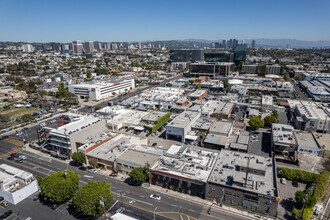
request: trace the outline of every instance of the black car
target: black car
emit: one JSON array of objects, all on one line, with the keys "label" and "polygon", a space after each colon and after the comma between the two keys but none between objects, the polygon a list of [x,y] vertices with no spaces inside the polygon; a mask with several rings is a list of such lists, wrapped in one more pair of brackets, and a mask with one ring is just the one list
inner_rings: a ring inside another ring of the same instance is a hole
[{"label": "black car", "polygon": [[157,143],[153,143],[152,145],[153,147],[157,145]]},{"label": "black car", "polygon": [[16,158],[14,161],[14,162],[19,163],[23,163],[23,159],[19,158]]},{"label": "black car", "polygon": [[294,187],[298,187],[299,185],[297,181],[293,181],[292,184]]},{"label": "black car", "polygon": [[7,211],[0,216],[0,219],[4,219],[8,217],[13,213],[11,212],[13,211],[9,210]]},{"label": "black car", "polygon": [[85,171],[88,169],[84,166],[80,166],[79,169]]},{"label": "black car", "polygon": [[132,180],[131,178],[127,178],[125,181],[125,183],[126,183],[132,186],[140,186],[141,184],[141,182],[137,182]]},{"label": "black car", "polygon": [[12,156],[7,157],[8,160],[12,160],[16,159]]},{"label": "black car", "polygon": [[117,177],[119,175],[116,173],[111,173],[110,176],[113,177]]}]

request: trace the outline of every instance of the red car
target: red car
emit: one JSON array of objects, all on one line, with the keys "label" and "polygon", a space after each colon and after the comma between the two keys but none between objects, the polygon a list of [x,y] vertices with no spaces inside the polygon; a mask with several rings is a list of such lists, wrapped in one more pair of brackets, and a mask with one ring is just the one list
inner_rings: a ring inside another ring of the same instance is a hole
[{"label": "red car", "polygon": [[14,157],[18,157],[20,156],[16,153],[12,153],[11,156]]}]

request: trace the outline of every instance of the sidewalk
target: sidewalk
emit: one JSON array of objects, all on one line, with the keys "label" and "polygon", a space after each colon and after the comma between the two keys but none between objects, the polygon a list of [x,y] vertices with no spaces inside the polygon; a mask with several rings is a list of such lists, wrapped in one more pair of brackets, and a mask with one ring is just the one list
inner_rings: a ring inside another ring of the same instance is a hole
[{"label": "sidewalk", "polygon": [[[213,204],[212,208],[216,208],[216,209],[231,213],[234,213],[238,215],[247,217],[253,219],[267,219],[266,217],[253,213],[250,213],[246,211],[240,210],[230,206],[222,205],[222,207],[210,201],[202,199],[202,198],[192,196],[178,192],[160,187],[153,185],[150,184],[150,187],[149,184],[150,183],[146,183],[141,186],[143,187],[150,190],[157,191],[161,193],[170,195],[176,198],[180,198],[187,201],[196,203],[201,204],[207,207],[209,207]],[[273,219],[271,218],[267,218],[269,219]]]}]

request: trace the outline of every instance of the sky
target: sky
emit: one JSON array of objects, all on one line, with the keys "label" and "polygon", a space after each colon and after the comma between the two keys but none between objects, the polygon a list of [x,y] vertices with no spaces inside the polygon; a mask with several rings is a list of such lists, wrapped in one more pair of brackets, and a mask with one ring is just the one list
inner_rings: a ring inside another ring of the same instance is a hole
[{"label": "sky", "polygon": [[198,39],[217,40],[234,38],[239,39],[257,39],[261,38],[276,39],[293,39],[313,41],[320,40],[330,40],[330,0],[230,0],[101,0],[0,0],[0,41],[49,42],[70,42],[74,40],[86,41],[90,40],[109,41],[138,41]]}]

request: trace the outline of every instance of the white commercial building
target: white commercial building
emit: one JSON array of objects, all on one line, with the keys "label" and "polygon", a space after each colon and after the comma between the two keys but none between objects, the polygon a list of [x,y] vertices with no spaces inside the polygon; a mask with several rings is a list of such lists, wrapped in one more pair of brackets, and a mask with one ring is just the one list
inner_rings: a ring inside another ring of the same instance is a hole
[{"label": "white commercial building", "polygon": [[77,40],[72,42],[73,53],[79,55],[81,55],[83,52],[83,45],[80,40]]},{"label": "white commercial building", "polygon": [[49,132],[49,143],[58,154],[63,154],[69,157],[72,153],[77,152],[78,147],[77,143],[86,137],[106,130],[106,121],[90,115],[85,115],[75,114],[69,113],[71,114],[64,115],[66,124],[60,127],[53,129]]},{"label": "white commercial building", "polygon": [[33,194],[39,190],[38,183],[33,174],[14,167],[10,166],[6,164],[0,164],[0,195],[5,200],[15,205]]},{"label": "white commercial building", "polygon": [[120,80],[116,79],[112,79],[112,80],[105,82],[97,82],[87,83],[81,84],[71,85],[68,87],[69,91],[70,92],[75,94],[83,98],[84,97],[88,96],[93,100],[100,100],[109,97],[122,93],[135,89],[135,80],[133,79],[122,79]]},{"label": "white commercial building", "polygon": [[22,51],[25,53],[29,53],[34,51],[34,47],[30,44],[24,44],[26,45],[22,45]]},{"label": "white commercial building", "polygon": [[309,132],[296,131],[295,133],[294,131],[295,138],[297,142],[297,154],[309,154],[309,155],[321,157],[322,155],[322,148],[320,147],[319,146],[314,138],[313,134]]},{"label": "white commercial building", "polygon": [[94,53],[94,42],[92,41],[87,41],[89,42],[84,42],[84,46],[85,52],[86,54],[90,54]]}]

